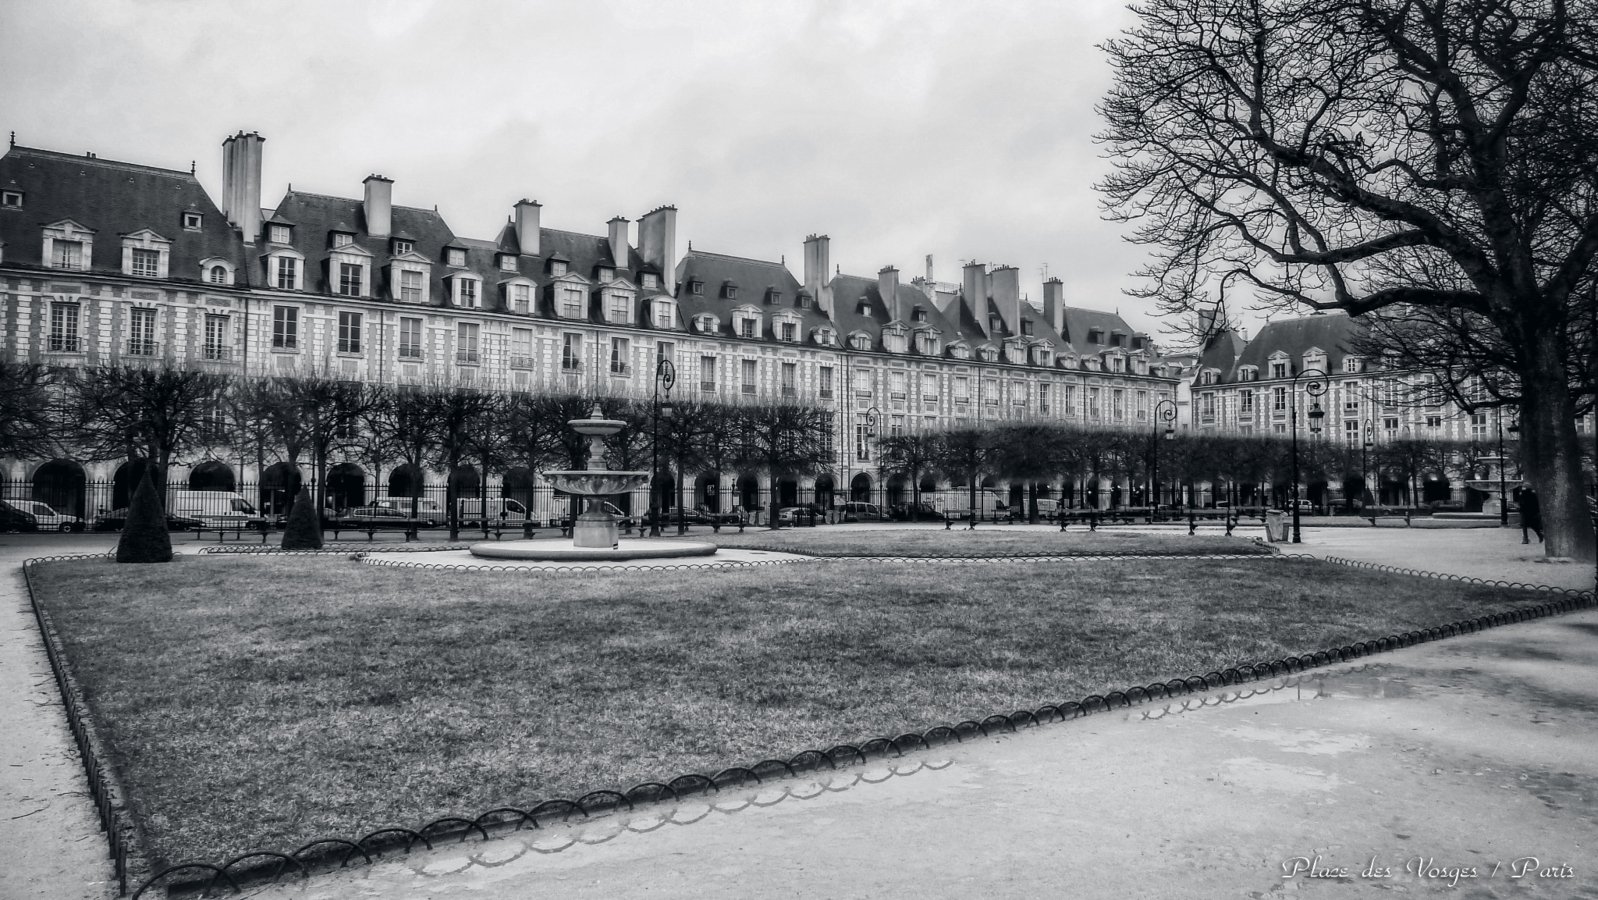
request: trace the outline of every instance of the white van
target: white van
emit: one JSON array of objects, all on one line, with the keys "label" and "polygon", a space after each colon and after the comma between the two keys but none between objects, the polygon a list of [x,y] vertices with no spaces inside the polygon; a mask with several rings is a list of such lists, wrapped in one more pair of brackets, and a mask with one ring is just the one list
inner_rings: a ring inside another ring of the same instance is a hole
[{"label": "white van", "polygon": [[519,501],[509,498],[494,498],[464,497],[457,500],[460,523],[464,527],[481,527],[484,517],[485,503],[488,523],[491,527],[498,524],[520,527],[528,517],[528,511]]},{"label": "white van", "polygon": [[169,514],[197,519],[210,528],[257,528],[265,522],[257,512],[240,494],[234,492],[178,490],[171,492]]}]

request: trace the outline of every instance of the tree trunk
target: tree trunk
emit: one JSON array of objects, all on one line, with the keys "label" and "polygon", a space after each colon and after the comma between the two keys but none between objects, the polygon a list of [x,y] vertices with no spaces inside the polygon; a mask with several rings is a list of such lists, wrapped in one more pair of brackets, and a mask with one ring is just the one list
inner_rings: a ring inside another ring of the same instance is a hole
[{"label": "tree trunk", "polygon": [[1598,551],[1586,497],[1580,444],[1575,425],[1576,414],[1557,347],[1554,341],[1532,340],[1527,346],[1522,376],[1523,394],[1521,413],[1522,463],[1539,498],[1547,556],[1593,561]]}]

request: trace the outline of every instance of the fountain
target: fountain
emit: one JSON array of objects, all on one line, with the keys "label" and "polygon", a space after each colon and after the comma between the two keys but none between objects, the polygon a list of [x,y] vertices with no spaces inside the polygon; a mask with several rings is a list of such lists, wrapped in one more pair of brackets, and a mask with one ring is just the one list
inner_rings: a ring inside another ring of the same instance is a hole
[{"label": "fountain", "polygon": [[604,418],[597,402],[588,417],[571,420],[567,424],[575,431],[590,438],[586,469],[544,472],[556,489],[571,495],[587,505],[574,521],[571,543],[529,540],[475,543],[468,548],[472,556],[492,559],[593,561],[598,560],[629,560],[712,555],[718,550],[714,543],[679,540],[641,539],[621,542],[615,517],[603,510],[603,500],[607,497],[630,492],[646,486],[650,479],[650,472],[608,470],[603,465],[603,439],[624,429],[626,422]]},{"label": "fountain", "polygon": [[[1505,499],[1501,494],[1500,488],[1511,490],[1519,485],[1519,479],[1504,479],[1505,457],[1487,456],[1478,458],[1477,462],[1486,467],[1487,478],[1466,480],[1464,483],[1466,487],[1488,495],[1483,504],[1480,517],[1498,519]],[[1493,467],[1497,468],[1496,474]]]}]

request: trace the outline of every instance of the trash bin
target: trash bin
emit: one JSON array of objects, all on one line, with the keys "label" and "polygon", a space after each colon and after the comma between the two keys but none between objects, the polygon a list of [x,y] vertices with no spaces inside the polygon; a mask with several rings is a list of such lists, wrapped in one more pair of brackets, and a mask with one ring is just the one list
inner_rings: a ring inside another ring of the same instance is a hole
[{"label": "trash bin", "polygon": [[1265,524],[1267,541],[1274,543],[1283,543],[1288,541],[1288,520],[1286,511],[1275,509],[1268,509],[1265,514]]}]

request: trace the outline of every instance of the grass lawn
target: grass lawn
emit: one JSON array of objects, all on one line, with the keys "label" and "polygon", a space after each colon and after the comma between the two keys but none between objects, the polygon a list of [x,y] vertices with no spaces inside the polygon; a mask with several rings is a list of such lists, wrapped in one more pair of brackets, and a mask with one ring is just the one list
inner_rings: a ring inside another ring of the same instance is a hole
[{"label": "grass lawn", "polygon": [[1021,529],[1005,526],[980,526],[975,530],[931,528],[872,529],[845,525],[778,529],[750,528],[741,534],[724,530],[718,534],[690,533],[690,537],[730,547],[752,547],[828,556],[895,556],[920,557],[979,556],[1088,555],[1112,553],[1187,555],[1226,554],[1268,554],[1267,548],[1245,537],[1204,534],[1190,536],[1174,529],[1167,533],[1091,532],[1084,528],[1063,533],[1053,530]]},{"label": "grass lawn", "polygon": [[620,573],[587,576],[436,572],[365,566],[343,557],[220,557],[138,566],[97,560],[44,563],[34,580],[62,635],[157,864],[265,848],[291,849],[316,836],[356,836],[382,825],[418,826],[436,817],[615,788],[986,716],[1257,660],[1307,652],[1538,601],[1533,595],[1342,568],[1310,560],[1161,560],[937,564],[830,560],[735,571]]}]

